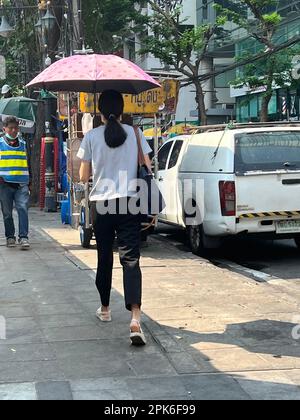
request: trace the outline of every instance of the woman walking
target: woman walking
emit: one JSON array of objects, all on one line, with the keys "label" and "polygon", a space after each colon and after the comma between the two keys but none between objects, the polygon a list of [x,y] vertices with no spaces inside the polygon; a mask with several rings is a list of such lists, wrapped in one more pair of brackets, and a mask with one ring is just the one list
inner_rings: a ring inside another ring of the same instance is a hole
[{"label": "woman walking", "polygon": [[[141,327],[142,281],[142,276],[140,268],[140,215],[131,211],[130,199],[137,197],[138,141],[134,128],[121,123],[124,106],[123,96],[119,93],[111,90],[103,92],[99,101],[99,108],[104,125],[87,133],[81,145],[78,156],[82,161],[80,171],[80,180],[86,184],[93,175],[93,186],[90,196],[92,206],[94,231],[96,236],[98,253],[98,265],[96,285],[99,292],[102,305],[97,312],[97,317],[103,322],[110,322],[112,318],[110,307],[110,299],[112,284],[113,260],[113,246],[116,235],[117,235],[120,260],[123,267],[124,289],[126,307],[132,314],[132,319],[130,325],[130,338],[133,345],[143,345],[147,343]],[[148,154],[152,151],[140,130],[140,141],[147,165],[151,166]]]}]

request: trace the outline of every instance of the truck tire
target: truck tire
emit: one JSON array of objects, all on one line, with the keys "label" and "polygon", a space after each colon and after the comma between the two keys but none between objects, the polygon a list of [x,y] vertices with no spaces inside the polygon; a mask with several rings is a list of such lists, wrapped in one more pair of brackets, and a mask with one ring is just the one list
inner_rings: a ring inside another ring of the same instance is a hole
[{"label": "truck tire", "polygon": [[204,246],[203,235],[204,234],[202,225],[192,225],[194,226],[189,226],[187,229],[188,239],[189,245],[193,253],[194,254],[198,256],[203,256],[204,255],[206,250]]}]

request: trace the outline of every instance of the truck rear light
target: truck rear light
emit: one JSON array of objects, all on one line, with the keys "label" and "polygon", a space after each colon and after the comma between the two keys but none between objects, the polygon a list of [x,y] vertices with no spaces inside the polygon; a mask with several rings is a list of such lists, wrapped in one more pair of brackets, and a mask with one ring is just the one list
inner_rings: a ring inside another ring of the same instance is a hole
[{"label": "truck rear light", "polygon": [[220,198],[222,214],[224,216],[236,216],[236,191],[235,182],[231,181],[219,181]]}]

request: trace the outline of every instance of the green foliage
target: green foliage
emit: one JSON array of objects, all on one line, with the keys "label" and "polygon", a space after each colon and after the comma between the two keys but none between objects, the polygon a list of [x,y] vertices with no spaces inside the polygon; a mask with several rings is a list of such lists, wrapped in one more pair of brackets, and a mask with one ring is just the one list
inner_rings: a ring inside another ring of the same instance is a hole
[{"label": "green foliage", "polygon": [[282,17],[276,12],[274,12],[274,13],[262,15],[262,19],[265,24],[269,26],[278,26],[282,21]]},{"label": "green foliage", "polygon": [[[241,88],[247,84],[252,89],[257,89],[263,86],[267,88],[264,96],[268,95],[273,91],[275,86],[295,88],[299,88],[299,81],[294,79],[292,74],[293,70],[293,58],[300,54],[300,48],[296,47],[287,49],[283,52],[277,53],[256,62],[243,67],[243,69],[239,76],[231,84],[237,88]],[[238,59],[243,59],[247,58],[246,54]],[[246,100],[246,104],[251,99],[251,95]]]},{"label": "green foliage", "polygon": [[115,35],[123,37],[127,36],[131,21],[135,21],[137,24],[136,30],[140,28],[138,25],[143,23],[144,20],[140,13],[135,9],[135,5],[141,3],[141,0],[84,0],[83,5],[84,34],[87,45],[97,53],[110,53],[116,50],[116,43],[112,36]]},{"label": "green foliage", "polygon": [[[6,59],[6,67],[7,79],[0,82],[3,84],[7,83],[11,86],[16,94],[22,93],[25,84],[28,82],[37,74],[41,67],[41,57],[38,40],[34,26],[37,21],[37,8],[18,10],[14,10],[6,9],[12,6],[17,6],[16,2],[10,1],[4,1],[4,14],[15,30],[8,38],[0,38],[0,49],[1,53]],[[32,6],[37,6],[36,0],[27,0],[23,5]],[[20,7],[20,2],[17,3]]]}]

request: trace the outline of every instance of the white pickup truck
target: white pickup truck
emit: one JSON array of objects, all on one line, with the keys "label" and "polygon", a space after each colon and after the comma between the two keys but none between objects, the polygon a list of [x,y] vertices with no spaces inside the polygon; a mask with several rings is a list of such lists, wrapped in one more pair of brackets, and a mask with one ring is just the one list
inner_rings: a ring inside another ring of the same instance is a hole
[{"label": "white pickup truck", "polygon": [[258,235],[265,238],[276,239],[294,238],[300,248],[300,124],[286,124],[276,125],[250,125],[227,128],[215,128],[199,134],[177,137],[165,143],[159,152],[159,167],[158,180],[166,202],[166,209],[159,217],[159,221],[187,229],[189,241],[192,251],[199,255],[207,248],[213,247],[224,237],[238,235]]}]

